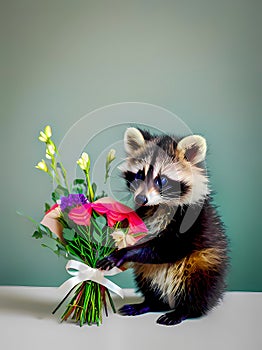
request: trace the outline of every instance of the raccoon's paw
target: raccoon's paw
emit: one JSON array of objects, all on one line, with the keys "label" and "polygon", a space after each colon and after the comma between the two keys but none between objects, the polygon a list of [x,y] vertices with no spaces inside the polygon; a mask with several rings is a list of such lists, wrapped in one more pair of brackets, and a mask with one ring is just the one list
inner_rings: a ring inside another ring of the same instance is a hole
[{"label": "raccoon's paw", "polygon": [[97,262],[97,266],[96,267],[102,270],[109,270],[116,266],[117,261],[118,260],[113,257],[110,256],[106,257],[102,259]]},{"label": "raccoon's paw", "polygon": [[129,304],[125,305],[118,310],[118,313],[124,316],[135,316],[143,314],[151,311],[150,307],[143,303],[139,304]]},{"label": "raccoon's paw", "polygon": [[108,256],[98,261],[96,267],[103,270],[109,270],[116,266],[116,267],[120,267],[125,261],[124,259],[124,255],[121,251],[123,250],[119,250],[114,252]]},{"label": "raccoon's paw", "polygon": [[186,319],[187,319],[187,316],[183,315],[178,315],[176,311],[172,311],[172,312],[167,313],[161,316],[157,319],[157,322],[158,324],[170,326],[179,324],[180,323]]}]

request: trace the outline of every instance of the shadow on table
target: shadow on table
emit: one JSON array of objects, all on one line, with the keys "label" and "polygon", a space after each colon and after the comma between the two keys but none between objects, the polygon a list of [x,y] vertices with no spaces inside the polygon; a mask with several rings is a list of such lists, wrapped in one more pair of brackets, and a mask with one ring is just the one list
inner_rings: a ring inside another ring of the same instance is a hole
[{"label": "shadow on table", "polygon": [[52,298],[47,298],[45,294],[44,298],[40,293],[36,291],[34,295],[33,291],[27,294],[16,289],[12,289],[5,290],[1,290],[0,297],[0,312],[12,313],[16,313],[20,311],[23,313],[26,313],[30,315],[34,315],[37,318],[44,318],[49,317],[56,305],[56,303]]},{"label": "shadow on table", "polygon": [[[43,288],[26,288],[26,290],[22,290],[15,288],[11,288],[5,289],[5,288],[0,291],[0,313],[4,313],[9,314],[13,313],[17,314],[20,310],[21,313],[31,315],[39,319],[48,318],[52,315],[52,312],[57,306],[64,297],[58,295],[55,288],[45,288],[45,293],[42,292]],[[122,305],[132,303],[137,303],[141,302],[142,298],[138,296],[129,296],[124,298],[123,300],[119,297],[114,295],[113,298],[116,309],[118,310]],[[70,300],[70,296],[63,304],[59,309],[54,317],[58,319],[64,310],[67,304],[66,303]],[[111,312],[110,306],[108,306],[109,312]]]}]

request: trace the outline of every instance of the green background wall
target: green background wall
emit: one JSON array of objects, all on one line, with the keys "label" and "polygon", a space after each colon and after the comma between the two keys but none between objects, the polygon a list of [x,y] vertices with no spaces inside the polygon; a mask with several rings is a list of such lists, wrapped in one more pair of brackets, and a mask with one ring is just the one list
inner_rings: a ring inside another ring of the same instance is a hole
[{"label": "green background wall", "polygon": [[[64,268],[65,262],[40,246],[39,242],[31,238],[32,226],[16,214],[16,210],[21,210],[37,219],[41,219],[42,205],[49,197],[51,186],[48,178],[33,168],[43,154],[42,146],[37,140],[38,132],[48,123],[52,125],[58,142],[74,123],[87,113],[105,105],[126,101],[146,102],[164,107],[176,114],[195,132],[206,136],[209,146],[208,163],[212,185],[217,193],[215,198],[226,225],[231,244],[232,265],[228,280],[228,289],[262,291],[261,255],[262,239],[259,209],[261,204],[261,157],[260,153],[261,117],[261,1],[224,0],[138,1],[91,1],[49,0],[41,1],[1,0],[0,20],[1,46],[1,113],[0,136],[1,147],[0,158],[1,170],[0,281],[1,285],[60,285],[67,277]],[[122,287],[132,287],[134,282],[129,271],[116,278]],[[115,138],[121,138],[120,134],[114,134]],[[92,124],[102,122],[94,119]]]}]

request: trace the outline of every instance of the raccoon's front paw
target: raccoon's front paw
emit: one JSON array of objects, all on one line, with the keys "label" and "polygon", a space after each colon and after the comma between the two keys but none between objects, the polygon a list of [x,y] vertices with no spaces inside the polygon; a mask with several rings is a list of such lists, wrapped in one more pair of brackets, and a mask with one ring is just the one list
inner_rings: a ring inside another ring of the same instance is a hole
[{"label": "raccoon's front paw", "polygon": [[151,308],[143,302],[144,303],[138,304],[128,304],[121,307],[118,311],[118,313],[124,316],[135,316],[143,314],[151,311]]},{"label": "raccoon's front paw", "polygon": [[102,259],[97,262],[97,268],[101,269],[102,270],[109,270],[115,266],[116,266],[117,260],[110,256],[106,257]]},{"label": "raccoon's front paw", "polygon": [[102,259],[97,262],[97,268],[101,269],[102,270],[109,270],[116,266],[117,267],[119,267],[125,262],[124,257],[120,251],[115,251],[117,252],[114,252],[108,256]]}]

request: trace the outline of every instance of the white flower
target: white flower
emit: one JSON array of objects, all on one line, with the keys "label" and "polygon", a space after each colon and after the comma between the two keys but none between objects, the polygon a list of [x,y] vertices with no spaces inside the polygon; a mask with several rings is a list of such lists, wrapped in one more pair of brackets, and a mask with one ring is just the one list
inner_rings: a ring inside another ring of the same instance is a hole
[{"label": "white flower", "polygon": [[54,144],[48,144],[47,147],[48,152],[53,155],[55,154],[55,149]]},{"label": "white flower", "polygon": [[47,143],[46,152],[46,158],[49,159],[53,159],[51,158],[55,155],[56,151],[54,143],[50,140],[48,144]]},{"label": "white flower", "polygon": [[113,161],[115,158],[116,151],[113,149],[111,149],[108,154],[106,160],[106,167],[105,178],[104,183],[106,183],[106,182],[109,177],[110,166]]},{"label": "white flower", "polygon": [[81,169],[88,172],[90,167],[90,159],[87,153],[85,152],[83,152],[81,156],[82,157],[78,159],[77,163]]},{"label": "white flower", "polygon": [[122,230],[118,230],[114,232],[111,235],[115,241],[115,244],[119,250],[120,249],[125,248],[125,247],[133,245],[136,243],[136,239],[130,234],[125,234]]},{"label": "white flower", "polygon": [[107,164],[110,164],[115,158],[116,153],[115,149],[111,149],[108,154],[107,157]]}]

